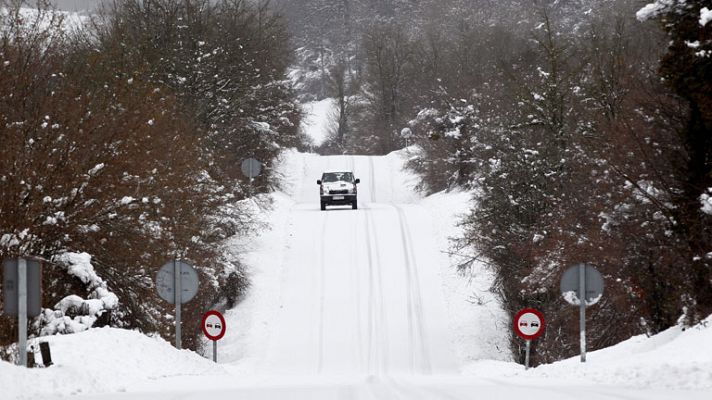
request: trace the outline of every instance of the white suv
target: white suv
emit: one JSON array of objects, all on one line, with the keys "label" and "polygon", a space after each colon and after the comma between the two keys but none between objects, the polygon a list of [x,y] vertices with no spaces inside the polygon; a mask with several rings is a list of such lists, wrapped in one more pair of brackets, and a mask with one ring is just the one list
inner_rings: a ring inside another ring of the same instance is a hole
[{"label": "white suv", "polygon": [[326,210],[326,205],[351,205],[353,209],[357,209],[357,184],[360,183],[360,179],[354,179],[354,172],[342,171],[337,172],[324,172],[321,179],[316,181],[320,186],[320,198],[321,210]]}]

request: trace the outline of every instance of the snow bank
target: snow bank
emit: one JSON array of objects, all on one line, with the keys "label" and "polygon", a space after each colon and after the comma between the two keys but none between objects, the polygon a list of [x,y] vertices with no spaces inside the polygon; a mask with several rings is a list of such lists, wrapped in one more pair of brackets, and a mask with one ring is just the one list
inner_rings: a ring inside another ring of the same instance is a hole
[{"label": "snow bank", "polygon": [[[507,315],[503,309],[499,300],[491,290],[494,280],[494,274],[481,262],[475,262],[466,276],[458,272],[456,265],[464,260],[456,255],[450,254],[449,261],[440,265],[440,273],[442,280],[443,294],[450,319],[450,330],[452,334],[453,346],[460,365],[465,365],[477,360],[512,361],[512,356],[509,347],[510,326]],[[472,194],[468,192],[455,191],[437,193],[423,199],[420,204],[430,211],[434,225],[435,236],[439,238],[439,247],[442,253],[451,254],[451,239],[462,234],[462,228],[457,224],[470,209]]]},{"label": "snow bank", "polygon": [[686,329],[676,326],[650,338],[643,335],[633,337],[614,346],[587,354],[587,363],[581,363],[578,356],[559,362],[525,371],[523,366],[511,363],[485,362],[473,363],[466,368],[466,374],[487,377],[515,376],[528,379],[545,378],[580,381],[597,384],[615,385],[623,387],[686,390],[699,390],[712,389],[712,315],[696,327]]},{"label": "snow bank", "polygon": [[[99,317],[108,311],[116,309],[119,303],[119,299],[113,292],[109,291],[106,282],[98,276],[91,262],[91,256],[86,253],[64,253],[54,257],[54,261],[66,268],[68,274],[78,278],[89,290],[88,300],[76,295],[70,295],[62,299],[55,305],[54,310],[48,309],[43,310],[40,322],[42,327],[41,335],[52,335],[60,333],[77,333],[91,328]],[[79,315],[71,319],[67,314]]]},{"label": "snow bank", "polygon": [[[177,351],[164,339],[148,337],[138,332],[111,328],[100,328],[72,335],[45,337],[40,339],[50,343],[54,365],[48,368],[26,369],[0,361],[0,386],[3,400],[26,399],[55,399],[66,396],[82,394],[122,392],[150,380],[174,376],[205,375],[221,375],[225,373],[222,368],[189,350]],[[30,344],[37,343],[33,340]]]},{"label": "snow bank", "polygon": [[[282,271],[285,267],[285,261],[283,257],[283,247],[279,244],[287,242],[289,215],[288,210],[294,205],[294,201],[285,194],[280,192],[272,194],[274,210],[261,216],[266,219],[260,222],[271,222],[271,227],[262,232],[261,238],[257,241],[252,238],[236,238],[232,240],[233,245],[243,249],[242,258],[250,266],[249,270],[251,285],[245,297],[236,308],[226,311],[225,316],[227,327],[226,335],[220,342],[219,363],[238,363],[234,370],[247,373],[253,372],[260,361],[264,359],[266,349],[263,343],[271,334],[269,321],[273,320],[273,316],[279,308],[281,284],[280,280]],[[273,246],[270,251],[265,251],[262,247],[263,242]]]}]

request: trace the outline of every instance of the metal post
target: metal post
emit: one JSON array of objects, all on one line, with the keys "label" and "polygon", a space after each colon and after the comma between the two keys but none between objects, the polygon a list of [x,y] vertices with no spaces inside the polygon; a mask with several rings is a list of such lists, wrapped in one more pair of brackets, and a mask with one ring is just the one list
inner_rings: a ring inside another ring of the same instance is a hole
[{"label": "metal post", "polygon": [[175,314],[176,321],[175,322],[175,345],[177,349],[181,350],[181,297],[182,293],[180,264],[173,260],[174,268],[174,285],[175,305],[176,309]]},{"label": "metal post", "polygon": [[213,340],[213,361],[217,363],[217,341],[215,340]]},{"label": "metal post", "polygon": [[19,354],[18,365],[27,367],[27,287],[27,264],[25,258],[18,258],[18,323],[18,350]]},{"label": "metal post", "polygon": [[50,347],[48,342],[41,342],[39,345],[42,358],[44,366],[47,367],[53,365],[52,359],[51,356]]},{"label": "metal post", "polygon": [[248,195],[249,198],[252,198],[253,194],[253,184],[254,178],[253,169],[254,163],[252,160],[255,158],[251,158],[248,162],[248,171],[249,175],[248,176],[249,180]]},{"label": "metal post", "polygon": [[529,369],[530,351],[531,340],[526,340],[525,361],[525,370],[527,370]]},{"label": "metal post", "polygon": [[586,265],[582,263],[579,267],[579,291],[578,295],[580,303],[580,353],[581,363],[586,362],[586,290],[586,279],[585,275],[586,269]]}]

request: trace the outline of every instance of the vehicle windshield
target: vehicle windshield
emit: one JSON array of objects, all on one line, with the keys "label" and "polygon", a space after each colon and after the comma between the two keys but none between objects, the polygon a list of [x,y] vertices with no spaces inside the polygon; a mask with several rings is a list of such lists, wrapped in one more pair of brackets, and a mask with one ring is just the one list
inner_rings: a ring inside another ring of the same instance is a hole
[{"label": "vehicle windshield", "polygon": [[329,173],[324,173],[322,177],[322,182],[326,183],[333,182],[342,181],[349,182],[353,182],[353,174],[350,172],[331,172]]}]

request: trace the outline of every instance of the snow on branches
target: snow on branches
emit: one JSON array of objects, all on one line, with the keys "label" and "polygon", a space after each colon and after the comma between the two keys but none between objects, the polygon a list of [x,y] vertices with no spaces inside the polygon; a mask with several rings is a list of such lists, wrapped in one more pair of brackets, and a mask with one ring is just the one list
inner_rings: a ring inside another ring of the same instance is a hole
[{"label": "snow on branches", "polygon": [[706,192],[701,195],[699,199],[701,203],[701,211],[707,214],[712,215],[712,188],[708,188]]},{"label": "snow on branches", "polygon": [[657,17],[663,13],[668,11],[677,4],[684,4],[686,0],[656,0],[655,2],[647,4],[636,13],[636,18],[642,22]]},{"label": "snow on branches", "polygon": [[54,257],[53,261],[60,267],[66,270],[67,274],[79,280],[86,287],[88,294],[85,299],[77,295],[70,295],[63,298],[55,305],[53,310],[47,309],[43,310],[39,320],[41,329],[40,334],[45,335],[75,333],[91,328],[103,314],[118,308],[119,302],[118,296],[109,290],[107,284],[96,272],[91,262],[91,256],[86,253],[63,253]]}]

